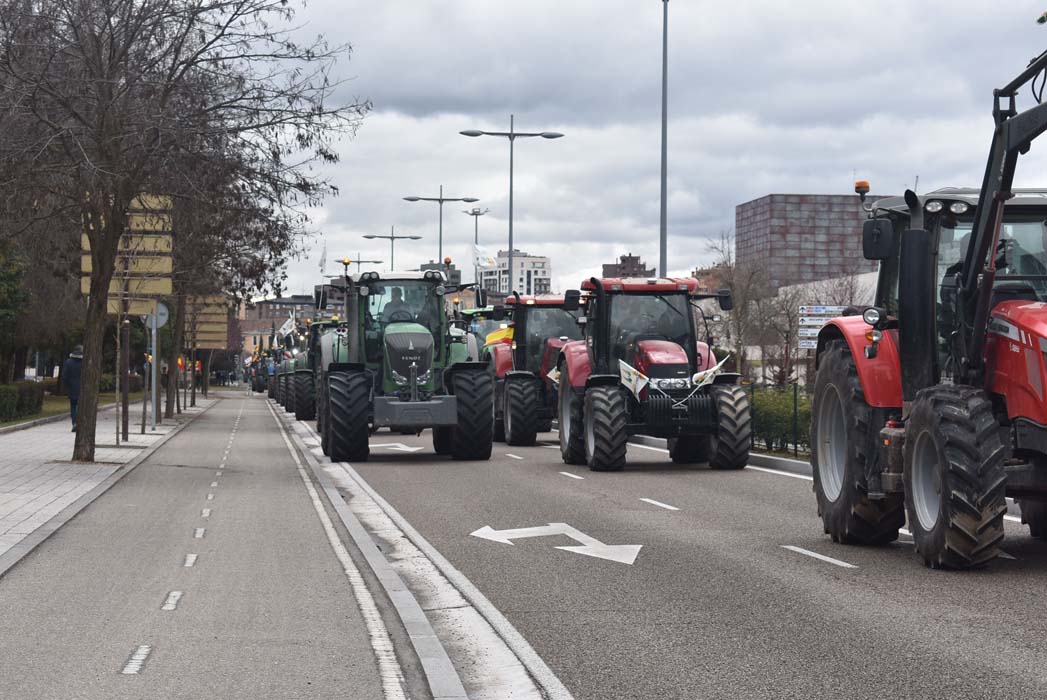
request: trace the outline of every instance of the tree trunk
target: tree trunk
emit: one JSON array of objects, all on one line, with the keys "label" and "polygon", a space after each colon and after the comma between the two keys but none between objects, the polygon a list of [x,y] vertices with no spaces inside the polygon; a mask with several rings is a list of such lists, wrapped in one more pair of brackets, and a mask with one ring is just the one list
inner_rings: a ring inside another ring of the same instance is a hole
[{"label": "tree trunk", "polygon": [[204,398],[208,398],[210,373],[214,350],[208,350],[208,353],[205,365],[204,365],[202,381],[203,387],[203,394]]},{"label": "tree trunk", "polygon": [[171,299],[175,307],[172,322],[174,323],[171,335],[172,341],[168,351],[167,391],[164,418],[173,418],[176,408],[180,414],[181,410],[178,400],[179,382],[178,359],[182,352],[185,307],[183,295],[179,294]]},{"label": "tree trunk", "polygon": [[110,268],[109,275],[104,275],[105,281],[93,277],[84,332],[84,348],[81,372],[81,381],[76,434],[72,460],[94,462],[95,434],[97,419],[98,389],[101,371],[103,337],[106,329],[107,295],[109,283],[112,273]]}]

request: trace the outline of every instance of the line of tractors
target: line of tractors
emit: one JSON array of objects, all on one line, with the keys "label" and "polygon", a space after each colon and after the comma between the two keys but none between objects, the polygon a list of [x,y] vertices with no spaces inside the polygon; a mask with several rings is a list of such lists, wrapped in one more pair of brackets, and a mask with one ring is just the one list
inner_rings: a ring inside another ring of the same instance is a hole
[{"label": "line of tractors", "polygon": [[[748,395],[714,354],[704,299],[717,301],[721,310],[732,308],[729,293],[700,294],[695,279],[592,279],[563,295],[510,296],[503,305],[486,305],[486,293],[470,284],[451,287],[441,271],[370,273],[345,276],[315,289],[316,313],[283,338],[272,360],[277,365],[267,387],[269,395],[299,420],[315,420],[324,453],[336,461],[366,461],[370,435],[382,428],[409,435],[431,430],[434,452],[460,460],[488,460],[495,440],[521,446],[531,445],[557,421],[563,461],[601,471],[621,470],[625,465],[627,439],[636,434],[667,438],[674,463],[707,462],[716,469],[740,469],[747,463],[751,429]],[[448,295],[476,294],[476,308],[461,312]]]}]

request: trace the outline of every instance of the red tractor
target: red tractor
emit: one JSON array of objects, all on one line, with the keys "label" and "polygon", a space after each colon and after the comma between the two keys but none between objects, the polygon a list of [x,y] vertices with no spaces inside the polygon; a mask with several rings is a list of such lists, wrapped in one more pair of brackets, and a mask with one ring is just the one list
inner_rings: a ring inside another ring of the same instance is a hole
[{"label": "red tractor", "polygon": [[[825,532],[839,543],[880,544],[895,540],[906,519],[919,555],[928,567],[971,568],[996,558],[1004,533],[1005,495],[1016,497],[1033,537],[1047,537],[1047,191],[1011,189],[1017,160],[1047,128],[1047,105],[1038,104],[1021,113],[1016,109],[1017,91],[1047,70],[1047,51],[1014,80],[994,93],[995,132],[981,190],[943,189],[921,197],[912,192],[865,207],[871,213],[862,233],[865,258],[881,261],[875,306],[858,315],[833,320],[818,337],[816,384],[811,425],[814,489]],[[860,182],[856,188],[864,203],[869,184]]]},{"label": "red tractor", "polygon": [[[560,450],[565,463],[584,464],[597,471],[621,470],[625,465],[627,437],[638,434],[667,438],[672,460],[677,463],[707,462],[716,469],[741,469],[747,464],[751,438],[750,402],[736,374],[724,373],[713,355],[705,314],[698,301],[704,298],[717,298],[723,311],[731,308],[730,293],[698,294],[696,279],[591,279],[582,285],[589,292],[584,311],[584,339],[564,344],[558,364]],[[703,327],[708,342],[699,341],[699,322]]]},{"label": "red tractor", "polygon": [[580,292],[571,290],[562,295],[514,296],[507,299],[511,320],[505,330],[490,333],[484,352],[495,369],[495,440],[503,440],[510,445],[533,445],[539,432],[549,431],[557,408],[557,386],[549,377],[549,372],[555,369],[561,349],[568,341],[582,338],[577,315],[580,304]]}]

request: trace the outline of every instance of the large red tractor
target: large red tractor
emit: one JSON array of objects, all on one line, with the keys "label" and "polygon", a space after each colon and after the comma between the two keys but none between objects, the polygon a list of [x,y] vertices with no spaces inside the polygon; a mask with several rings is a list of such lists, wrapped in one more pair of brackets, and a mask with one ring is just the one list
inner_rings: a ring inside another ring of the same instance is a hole
[{"label": "large red tractor", "polygon": [[495,371],[495,439],[503,439],[508,445],[534,445],[538,433],[550,430],[552,421],[556,417],[557,387],[548,374],[556,368],[561,349],[566,342],[581,339],[581,330],[577,322],[580,294],[576,289],[562,295],[514,296],[507,299],[512,319],[505,331],[492,333],[484,350]]},{"label": "large red tractor", "polygon": [[[996,127],[981,190],[943,189],[921,197],[912,192],[868,206],[862,241],[866,258],[881,261],[875,305],[860,315],[836,319],[823,328],[818,339],[816,386],[812,414],[814,490],[826,534],[841,543],[880,544],[895,540],[906,519],[919,555],[929,567],[970,568],[995,558],[1004,535],[1005,495],[1016,497],[1033,536],[1047,539],[1047,228],[1047,191],[1011,189],[1017,159],[1047,127],[1047,105],[1039,104],[1021,113],[1015,107],[1017,91],[1047,69],[1047,51],[1009,84],[995,92],[994,115]],[[859,183],[855,190],[865,199],[868,183]]]},{"label": "large red tractor", "polygon": [[[560,448],[565,463],[586,464],[594,471],[619,470],[625,466],[627,437],[638,434],[667,438],[672,460],[677,463],[707,462],[716,469],[740,469],[747,464],[751,437],[751,421],[748,395],[738,384],[738,375],[724,372],[713,355],[705,314],[698,301],[704,298],[718,298],[721,309],[731,309],[730,293],[698,294],[696,279],[590,279],[582,287],[589,292],[584,309],[584,339],[564,344],[558,366]],[[703,329],[708,343],[698,339]]]}]

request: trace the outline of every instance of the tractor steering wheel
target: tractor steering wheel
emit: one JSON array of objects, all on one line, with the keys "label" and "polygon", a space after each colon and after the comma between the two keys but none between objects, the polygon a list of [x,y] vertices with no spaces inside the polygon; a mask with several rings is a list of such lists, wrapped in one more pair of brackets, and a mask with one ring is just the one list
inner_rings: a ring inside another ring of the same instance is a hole
[{"label": "tractor steering wheel", "polygon": [[405,309],[398,309],[392,312],[391,312],[386,323],[401,322],[410,322],[414,321],[414,317],[412,313]]}]

